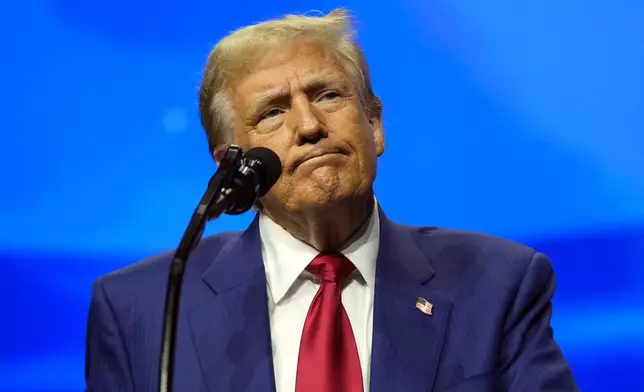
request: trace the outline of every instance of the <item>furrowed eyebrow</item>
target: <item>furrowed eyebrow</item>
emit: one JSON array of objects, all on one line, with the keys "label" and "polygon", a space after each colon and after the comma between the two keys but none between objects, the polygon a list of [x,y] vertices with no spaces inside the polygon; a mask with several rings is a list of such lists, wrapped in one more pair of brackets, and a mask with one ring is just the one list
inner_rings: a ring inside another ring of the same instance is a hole
[{"label": "furrowed eyebrow", "polygon": [[305,81],[303,90],[308,93],[318,91],[328,87],[344,87],[344,80],[340,76],[335,74],[324,73],[316,75]]},{"label": "furrowed eyebrow", "polygon": [[[264,108],[272,104],[281,103],[288,100],[291,93],[281,86],[269,87],[266,90],[258,94],[250,107],[249,112],[254,115],[256,114]],[[303,89],[307,94],[311,94],[330,86],[344,88],[345,86],[345,81],[338,75],[331,73],[320,73],[312,76],[304,80]]]},{"label": "furrowed eyebrow", "polygon": [[259,94],[250,107],[249,112],[252,115],[256,115],[266,107],[272,104],[279,103],[286,101],[291,94],[283,88],[274,88]]}]

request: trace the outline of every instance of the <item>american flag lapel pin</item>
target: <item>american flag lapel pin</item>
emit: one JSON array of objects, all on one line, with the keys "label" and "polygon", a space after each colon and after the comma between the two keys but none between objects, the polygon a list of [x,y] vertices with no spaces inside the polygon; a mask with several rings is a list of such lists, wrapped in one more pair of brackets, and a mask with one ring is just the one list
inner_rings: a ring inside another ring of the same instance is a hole
[{"label": "american flag lapel pin", "polygon": [[432,316],[433,315],[432,310],[433,312],[433,304],[428,301],[424,298],[420,297],[418,297],[416,301],[415,308],[416,309],[420,311],[424,314],[428,316]]}]

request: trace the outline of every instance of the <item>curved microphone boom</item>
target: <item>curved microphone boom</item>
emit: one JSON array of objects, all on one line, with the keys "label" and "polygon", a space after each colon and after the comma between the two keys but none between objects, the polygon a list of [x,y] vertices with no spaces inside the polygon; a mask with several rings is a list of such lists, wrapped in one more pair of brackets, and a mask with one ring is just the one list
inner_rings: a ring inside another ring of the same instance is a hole
[{"label": "curved microphone boom", "polygon": [[232,145],[226,150],[222,158],[218,169],[209,182],[206,191],[194,212],[187,228],[174,255],[170,268],[163,321],[162,345],[159,367],[159,392],[170,392],[172,389],[176,335],[181,287],[185,270],[189,256],[200,240],[207,222],[217,218],[223,213],[238,215],[251,208],[259,197],[263,196],[277,181],[281,175],[282,165],[277,155],[269,149],[261,147],[251,149],[245,155],[238,146]]}]

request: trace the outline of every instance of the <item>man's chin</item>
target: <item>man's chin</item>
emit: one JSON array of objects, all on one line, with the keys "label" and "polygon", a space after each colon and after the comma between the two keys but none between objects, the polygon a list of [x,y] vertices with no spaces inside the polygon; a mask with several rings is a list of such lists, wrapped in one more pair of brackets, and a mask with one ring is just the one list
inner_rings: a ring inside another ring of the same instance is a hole
[{"label": "man's chin", "polygon": [[356,193],[336,187],[330,187],[326,188],[317,186],[307,190],[307,192],[293,201],[292,205],[299,210],[311,210],[320,211],[332,208],[347,202],[351,202],[355,194]]}]

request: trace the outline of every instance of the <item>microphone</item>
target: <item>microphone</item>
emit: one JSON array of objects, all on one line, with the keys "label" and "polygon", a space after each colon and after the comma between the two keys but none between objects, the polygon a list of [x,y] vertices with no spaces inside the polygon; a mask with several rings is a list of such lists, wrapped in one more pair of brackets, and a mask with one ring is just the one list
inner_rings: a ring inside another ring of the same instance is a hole
[{"label": "microphone", "polygon": [[263,196],[277,181],[281,175],[282,165],[280,160],[276,153],[269,149],[264,147],[257,147],[249,150],[243,157],[237,172],[228,188],[224,188],[220,193],[220,198],[227,198],[229,202],[218,201],[211,208],[208,213],[208,219],[212,219],[216,218],[220,208],[223,207],[223,212],[232,215],[238,215],[245,212],[255,204],[257,198]]},{"label": "microphone", "polygon": [[159,366],[159,392],[168,392],[172,389],[176,335],[180,295],[183,278],[189,256],[199,242],[207,222],[217,218],[223,213],[235,215],[243,213],[252,207],[258,198],[266,194],[281,176],[282,165],[278,156],[268,148],[260,147],[254,148],[244,154],[239,146],[231,145],[226,149],[220,162],[219,167],[209,182],[206,191],[194,212],[174,255],[170,268],[163,321],[162,345]]}]

